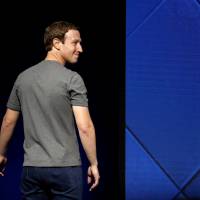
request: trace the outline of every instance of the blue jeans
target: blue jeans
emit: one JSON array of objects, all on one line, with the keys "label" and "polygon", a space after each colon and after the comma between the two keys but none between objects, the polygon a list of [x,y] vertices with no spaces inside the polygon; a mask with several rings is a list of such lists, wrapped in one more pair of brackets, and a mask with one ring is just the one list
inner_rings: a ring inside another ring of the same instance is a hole
[{"label": "blue jeans", "polygon": [[21,182],[21,186],[22,200],[82,200],[82,185],[83,181],[82,174],[82,170],[81,166],[63,167],[29,167],[25,166],[22,171]]}]

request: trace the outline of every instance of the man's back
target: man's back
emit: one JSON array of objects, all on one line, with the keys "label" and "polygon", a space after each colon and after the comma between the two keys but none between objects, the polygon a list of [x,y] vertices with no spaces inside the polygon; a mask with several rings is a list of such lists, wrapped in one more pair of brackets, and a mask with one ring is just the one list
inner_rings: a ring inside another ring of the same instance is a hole
[{"label": "man's back", "polygon": [[6,107],[13,109],[22,111],[25,138],[24,145],[25,154],[24,159],[24,166],[53,166],[55,167],[80,165],[81,163],[79,152],[77,139],[74,124],[73,114],[71,106],[74,105],[83,106],[87,106],[86,88],[80,76],[76,73],[66,68],[61,64],[55,61],[43,60],[43,61],[19,74],[12,91]]},{"label": "man's back", "polygon": [[47,199],[51,196],[51,199],[71,199],[82,200],[82,171],[77,139],[75,131],[73,115],[74,115],[80,138],[81,143],[90,164],[87,171],[87,180],[90,185],[90,190],[92,190],[98,185],[100,176],[99,175],[96,151],[96,140],[95,129],[89,113],[86,90],[83,80],[78,73],[69,70],[64,67],[65,63],[75,64],[78,60],[79,56],[83,51],[81,44],[81,37],[78,28],[73,24],[63,21],[57,21],[46,27],[44,34],[44,43],[47,54],[44,60],[34,66],[29,68],[18,75],[7,103],[7,109],[2,122],[0,138],[0,176],[3,176],[5,167],[7,161],[6,152],[8,144],[13,134],[13,131],[21,110],[23,116],[25,140],[24,145],[25,154],[22,174],[21,185],[22,198],[27,200],[34,199],[40,200]]}]

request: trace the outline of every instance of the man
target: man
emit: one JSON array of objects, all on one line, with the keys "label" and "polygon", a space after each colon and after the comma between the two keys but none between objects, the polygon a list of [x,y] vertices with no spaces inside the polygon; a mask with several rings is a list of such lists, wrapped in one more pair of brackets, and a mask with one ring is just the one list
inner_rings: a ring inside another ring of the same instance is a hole
[{"label": "man", "polygon": [[82,174],[80,154],[75,130],[74,117],[79,131],[80,140],[90,163],[88,170],[88,182],[92,191],[99,183],[99,179],[98,164],[96,154],[95,130],[88,109],[87,91],[81,76],[77,73],[64,67],[65,63],[77,63],[80,52],[82,53],[81,39],[79,31],[77,27],[70,23],[62,21],[55,22],[45,29],[44,40],[45,47],[47,51],[47,55],[45,59],[39,63],[27,69],[18,75],[7,103],[7,110],[2,122],[0,140],[0,160],[1,170],[0,175],[4,176],[4,171],[7,160],[6,155],[6,150],[13,133],[20,112],[22,112],[24,128],[24,159],[21,184],[22,199],[27,200],[40,200],[53,199],[57,200],[72,199],[81,199],[82,187]]}]

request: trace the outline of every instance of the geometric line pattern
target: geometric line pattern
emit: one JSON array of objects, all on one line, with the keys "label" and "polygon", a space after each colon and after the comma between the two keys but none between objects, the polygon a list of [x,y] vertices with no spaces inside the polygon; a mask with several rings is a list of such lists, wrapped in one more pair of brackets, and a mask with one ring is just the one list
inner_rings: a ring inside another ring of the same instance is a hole
[{"label": "geometric line pattern", "polygon": [[[186,189],[189,188],[193,181],[196,179],[200,172],[200,169],[199,169],[193,173],[190,178],[189,176],[188,179],[186,183],[180,187],[176,182],[172,176],[170,174],[161,164],[156,158],[148,149],[138,136],[132,131],[128,125],[126,125],[126,128],[131,134],[134,138],[140,145],[143,149],[151,158],[162,171],[171,182],[176,188],[179,192],[172,198],[173,200],[178,199],[192,199],[186,193]],[[131,31],[127,34],[127,38],[131,36],[148,21],[163,4],[164,2],[165,4],[166,0],[161,0],[159,4],[152,9],[150,13],[146,16],[144,20]],[[200,4],[200,0],[194,0],[198,5]]]},{"label": "geometric line pattern", "polygon": [[152,10],[145,18],[140,24],[135,27],[137,28],[133,28],[135,29],[131,31],[127,34],[126,38],[128,38],[134,34],[141,26],[142,28],[142,25],[146,23],[148,20],[149,19],[151,18],[154,13],[156,13],[157,10],[164,4],[166,0],[162,0],[157,6],[154,6],[156,7],[152,9]]},{"label": "geometric line pattern", "polygon": [[[184,191],[185,189],[186,191],[187,187],[189,187],[194,180],[196,179],[200,172],[200,169],[195,172],[197,173],[194,173],[192,177],[188,180],[188,182],[184,184],[184,187],[183,185],[180,191],[179,189],[179,193],[176,194],[172,200],[176,200],[179,194],[182,193],[180,194],[185,194]],[[188,200],[189,199],[191,198],[187,196]]]},{"label": "geometric line pattern", "polygon": [[126,199],[129,200],[171,200],[173,196],[179,192],[174,186],[171,182],[160,169],[157,165],[152,159],[144,150],[141,146],[135,139],[127,128],[125,132],[126,136],[126,177]]},{"label": "geometric line pattern", "polygon": [[187,185],[191,183],[192,179],[195,178],[196,172],[195,175],[190,179],[191,180],[187,182],[189,183],[186,183],[183,187],[179,187],[179,186],[169,173],[164,168],[160,163],[155,157],[142,142],[136,134],[130,129],[128,125],[126,125],[126,129],[130,132],[135,139],[141,146],[143,149],[151,158],[157,165],[166,176],[169,179],[179,192],[175,195],[176,196],[172,198],[172,200],[176,199],[180,194],[180,193],[187,199],[189,199],[189,197],[184,191],[184,190],[187,186]]}]

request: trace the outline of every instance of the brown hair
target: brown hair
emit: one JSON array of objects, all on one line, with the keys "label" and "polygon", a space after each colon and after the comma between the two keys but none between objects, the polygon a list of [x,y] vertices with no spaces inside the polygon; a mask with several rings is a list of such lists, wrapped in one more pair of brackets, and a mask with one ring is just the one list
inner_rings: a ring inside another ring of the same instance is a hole
[{"label": "brown hair", "polygon": [[46,51],[50,51],[52,49],[53,41],[54,38],[58,38],[60,41],[64,43],[64,39],[65,33],[69,31],[70,30],[79,30],[79,28],[73,24],[65,21],[58,21],[51,24],[45,29],[44,38],[44,43]]}]

